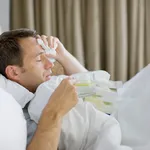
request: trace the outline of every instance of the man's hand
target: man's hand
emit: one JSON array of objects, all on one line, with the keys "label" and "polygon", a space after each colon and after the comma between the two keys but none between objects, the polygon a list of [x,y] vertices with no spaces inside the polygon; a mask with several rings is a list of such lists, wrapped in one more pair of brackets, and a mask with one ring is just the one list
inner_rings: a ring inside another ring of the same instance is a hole
[{"label": "man's hand", "polygon": [[66,56],[68,52],[67,51],[63,45],[57,37],[49,36],[42,35],[40,38],[42,39],[45,45],[50,47],[51,48],[55,49],[56,50],[56,54],[55,55],[51,54],[47,54],[47,56],[51,58],[51,57],[59,61],[60,63],[62,60],[65,56],[65,54]]},{"label": "man's hand", "polygon": [[45,110],[46,112],[50,112],[48,111],[55,113],[59,116],[62,117],[67,113],[77,104],[78,100],[77,94],[74,84],[76,82],[69,77],[65,79],[64,79],[56,89],[50,98],[49,102],[46,107]]},{"label": "man's hand", "polygon": [[50,99],[48,103],[44,109],[40,119],[39,122],[36,132],[30,144],[28,145],[27,150],[57,150],[59,140],[61,129],[61,123],[63,116],[67,113],[77,104],[78,100],[76,91],[74,85],[74,81],[69,78],[67,78],[63,80],[54,92],[50,98]]},{"label": "man's hand", "polygon": [[49,54],[47,54],[47,57],[56,59],[56,60],[60,62],[60,64],[64,67],[65,71],[65,72],[67,75],[71,75],[75,73],[84,72],[88,71],[80,64],[78,60],[67,51],[63,45],[59,40],[58,38],[51,36],[48,37],[44,35],[40,36],[42,37],[38,36],[37,38],[41,38],[44,41],[45,45],[49,46],[50,47],[55,49],[56,50],[56,54],[55,55]]}]

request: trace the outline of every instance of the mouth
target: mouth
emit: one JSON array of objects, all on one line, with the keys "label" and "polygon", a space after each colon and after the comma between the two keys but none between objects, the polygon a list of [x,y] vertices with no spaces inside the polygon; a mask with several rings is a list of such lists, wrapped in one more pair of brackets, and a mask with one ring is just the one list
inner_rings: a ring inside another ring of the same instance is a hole
[{"label": "mouth", "polygon": [[51,79],[51,75],[47,75],[46,77],[46,81],[50,80]]},{"label": "mouth", "polygon": [[50,70],[46,73],[45,74],[45,81],[47,81],[51,79],[51,75],[52,71]]}]

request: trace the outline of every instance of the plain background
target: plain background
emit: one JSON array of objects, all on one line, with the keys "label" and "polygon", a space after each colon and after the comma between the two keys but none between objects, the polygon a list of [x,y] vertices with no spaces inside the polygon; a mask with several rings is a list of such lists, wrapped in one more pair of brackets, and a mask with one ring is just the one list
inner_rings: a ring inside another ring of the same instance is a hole
[{"label": "plain background", "polygon": [[2,31],[10,30],[9,29],[9,15],[10,17],[9,12],[9,0],[0,0],[0,25],[2,29]]}]

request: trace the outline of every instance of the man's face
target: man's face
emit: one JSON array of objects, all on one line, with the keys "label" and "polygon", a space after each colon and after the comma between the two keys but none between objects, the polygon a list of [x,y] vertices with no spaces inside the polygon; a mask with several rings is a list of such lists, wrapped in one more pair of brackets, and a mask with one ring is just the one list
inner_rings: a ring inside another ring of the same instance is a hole
[{"label": "man's face", "polygon": [[19,83],[31,91],[35,91],[39,84],[43,83],[43,82],[48,80],[50,79],[51,69],[53,67],[53,63],[50,62],[46,56],[44,51],[40,45],[38,44],[36,39],[32,37],[28,37],[28,38],[21,39],[20,42],[19,42],[23,50],[23,64],[24,64],[22,68],[21,69],[23,70],[20,76],[20,78]]}]

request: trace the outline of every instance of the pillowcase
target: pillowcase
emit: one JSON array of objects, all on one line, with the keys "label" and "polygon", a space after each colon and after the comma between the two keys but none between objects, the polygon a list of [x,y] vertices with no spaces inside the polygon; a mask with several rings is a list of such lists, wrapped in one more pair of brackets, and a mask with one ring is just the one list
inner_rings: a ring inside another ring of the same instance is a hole
[{"label": "pillowcase", "polygon": [[26,148],[26,139],[27,135],[26,122],[24,118],[23,112],[20,105],[19,105],[11,95],[2,89],[0,87],[0,150],[25,150]]},{"label": "pillowcase", "polygon": [[0,88],[4,89],[4,90],[12,95],[16,101],[20,104],[23,109],[27,103],[34,97],[34,94],[32,93],[28,90],[19,84],[10,80],[5,78],[4,76],[0,74]]}]

